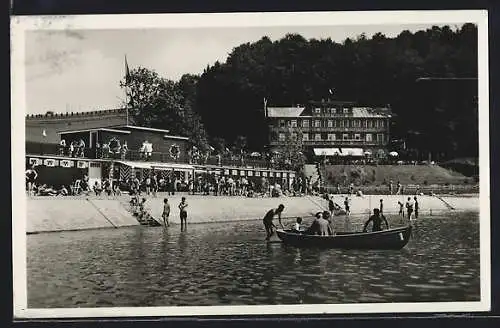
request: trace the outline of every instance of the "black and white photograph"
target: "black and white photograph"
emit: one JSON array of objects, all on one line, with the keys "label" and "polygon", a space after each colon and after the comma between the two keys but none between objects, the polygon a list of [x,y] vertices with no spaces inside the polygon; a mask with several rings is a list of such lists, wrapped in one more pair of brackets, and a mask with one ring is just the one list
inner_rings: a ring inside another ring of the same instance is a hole
[{"label": "black and white photograph", "polygon": [[490,201],[488,71],[488,23],[486,10],[436,11],[167,14],[131,15],[11,16],[12,161],[14,317],[19,318],[53,318],[159,316],[448,312],[490,311]]}]

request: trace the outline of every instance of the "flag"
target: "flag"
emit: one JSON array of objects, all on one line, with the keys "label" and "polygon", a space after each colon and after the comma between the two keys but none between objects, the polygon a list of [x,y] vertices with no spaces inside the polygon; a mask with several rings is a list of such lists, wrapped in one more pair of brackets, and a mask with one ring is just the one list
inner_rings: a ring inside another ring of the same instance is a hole
[{"label": "flag", "polygon": [[333,93],[333,89],[329,89],[329,92],[332,96],[334,92]]},{"label": "flag", "polygon": [[264,106],[264,116],[267,117],[267,100],[264,96],[263,100]]},{"label": "flag", "polygon": [[131,80],[131,78],[128,64],[127,59],[125,54],[125,79],[126,83],[129,83]]}]

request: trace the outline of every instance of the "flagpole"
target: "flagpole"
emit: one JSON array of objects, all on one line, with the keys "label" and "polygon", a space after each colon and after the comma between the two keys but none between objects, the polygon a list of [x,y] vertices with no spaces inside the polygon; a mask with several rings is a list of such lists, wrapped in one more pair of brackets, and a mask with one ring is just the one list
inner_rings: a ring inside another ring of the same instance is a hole
[{"label": "flagpole", "polygon": [[126,105],[125,103],[126,115],[126,124],[128,127],[129,123],[129,94],[128,90],[129,88],[130,74],[127,59],[126,54],[124,55],[125,63],[125,91],[126,99],[125,97]]}]

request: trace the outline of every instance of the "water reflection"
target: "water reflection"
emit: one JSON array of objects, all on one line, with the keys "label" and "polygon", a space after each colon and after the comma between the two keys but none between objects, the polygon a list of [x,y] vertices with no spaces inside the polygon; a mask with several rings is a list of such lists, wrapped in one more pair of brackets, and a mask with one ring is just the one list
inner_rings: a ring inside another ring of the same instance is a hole
[{"label": "water reflection", "polygon": [[[372,251],[299,249],[278,243],[265,243],[260,221],[223,224],[190,225],[189,230],[180,231],[178,225],[167,229],[145,227],[32,235],[28,236],[28,301],[30,307],[163,306],[169,305],[276,304],[447,301],[470,301],[479,299],[479,227],[477,214],[465,213],[446,216],[423,217],[414,223],[413,235],[407,247],[399,251]],[[335,222],[337,230],[346,223],[353,230],[362,229],[364,217],[337,218]],[[397,224],[399,218],[389,218],[391,226]]]}]

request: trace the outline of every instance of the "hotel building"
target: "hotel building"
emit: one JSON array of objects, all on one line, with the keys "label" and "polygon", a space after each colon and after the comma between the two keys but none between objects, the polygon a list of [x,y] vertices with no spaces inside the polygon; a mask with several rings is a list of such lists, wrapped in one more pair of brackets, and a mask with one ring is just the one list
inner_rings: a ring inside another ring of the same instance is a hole
[{"label": "hotel building", "polygon": [[291,140],[301,137],[306,155],[325,156],[361,156],[370,155],[381,157],[386,155],[390,137],[390,131],[391,109],[387,108],[359,107],[354,102],[340,101],[326,101],[311,101],[306,106],[288,107],[266,107],[266,113],[269,129],[269,141],[271,148],[277,150],[288,142],[287,134],[291,134]]}]

